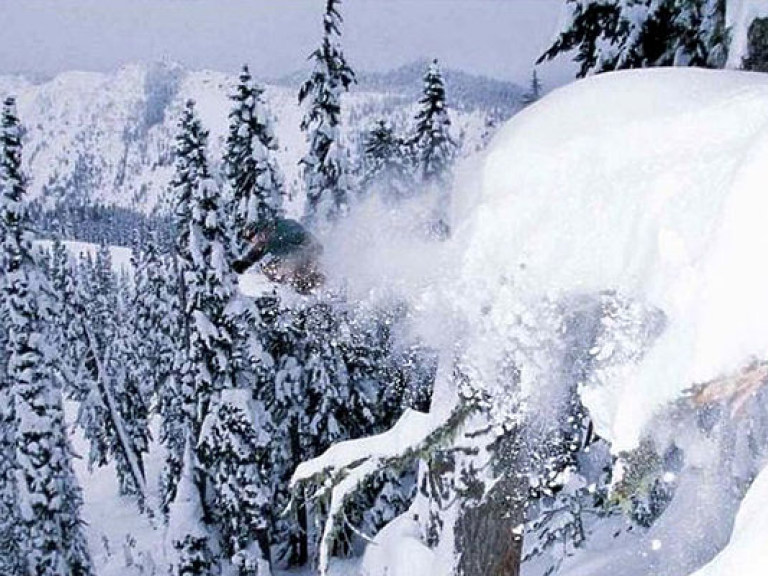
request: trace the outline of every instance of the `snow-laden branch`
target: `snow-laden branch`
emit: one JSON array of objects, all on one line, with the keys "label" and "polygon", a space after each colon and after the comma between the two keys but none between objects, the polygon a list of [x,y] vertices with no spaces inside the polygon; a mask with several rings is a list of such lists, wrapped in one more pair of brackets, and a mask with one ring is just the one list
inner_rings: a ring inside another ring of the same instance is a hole
[{"label": "snow-laden branch", "polygon": [[472,410],[466,406],[456,407],[446,418],[444,413],[423,413],[408,409],[390,430],[375,436],[342,442],[331,447],[318,457],[298,466],[291,480],[290,486],[294,494],[303,486],[311,484],[319,487],[312,498],[328,501],[327,516],[319,548],[318,571],[323,576],[328,573],[328,564],[337,527],[343,523],[345,504],[366,481],[386,469],[391,469],[425,456],[427,452],[449,443]]}]

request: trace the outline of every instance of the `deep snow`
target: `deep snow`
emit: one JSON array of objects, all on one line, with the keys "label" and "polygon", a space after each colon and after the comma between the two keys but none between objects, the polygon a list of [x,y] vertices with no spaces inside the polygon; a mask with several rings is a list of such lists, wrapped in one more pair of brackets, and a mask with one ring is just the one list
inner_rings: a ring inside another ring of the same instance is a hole
[{"label": "deep snow", "polygon": [[460,275],[468,288],[463,293],[481,295],[472,304],[495,303],[497,327],[501,329],[510,304],[496,280],[505,273],[513,275],[519,297],[560,299],[570,295],[612,290],[663,312],[667,327],[637,367],[586,386],[583,395],[603,437],[611,439],[615,450],[633,448],[652,414],[688,387],[737,370],[754,358],[763,358],[768,348],[768,274],[758,261],[768,250],[768,199],[764,184],[768,178],[768,80],[765,75],[688,69],[658,69],[607,74],[581,81],[557,91],[514,118],[496,138],[482,172],[481,198],[462,236],[467,240]]}]

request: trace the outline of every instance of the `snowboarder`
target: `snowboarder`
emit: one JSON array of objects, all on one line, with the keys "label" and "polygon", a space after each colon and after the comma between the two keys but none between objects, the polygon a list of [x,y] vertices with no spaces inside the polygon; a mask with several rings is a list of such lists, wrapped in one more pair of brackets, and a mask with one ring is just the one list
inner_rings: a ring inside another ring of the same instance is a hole
[{"label": "snowboarder", "polygon": [[324,283],[324,277],[317,267],[317,260],[322,251],[320,243],[298,222],[291,219],[279,218],[271,222],[253,225],[244,231],[244,236],[251,245],[240,258],[233,263],[233,269],[238,273],[243,273],[258,262],[262,271],[272,281],[291,285],[300,293],[305,294]]}]

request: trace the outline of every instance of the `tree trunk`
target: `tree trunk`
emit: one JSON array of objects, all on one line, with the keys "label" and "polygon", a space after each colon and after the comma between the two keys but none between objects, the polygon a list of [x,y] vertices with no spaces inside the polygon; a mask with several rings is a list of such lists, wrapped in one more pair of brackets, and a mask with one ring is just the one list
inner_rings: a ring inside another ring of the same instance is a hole
[{"label": "tree trunk", "polygon": [[490,490],[486,492],[483,486],[476,490],[475,497],[466,498],[462,504],[455,528],[455,547],[458,555],[457,572],[458,576],[519,576],[522,557],[522,534],[515,534],[515,528],[524,523],[524,507],[527,497],[527,484],[523,470],[523,464],[514,433],[500,438],[493,450],[497,461],[495,466],[497,478]]},{"label": "tree trunk", "polygon": [[507,476],[498,481],[481,502],[475,505],[467,503],[463,506],[456,527],[456,550],[460,554],[457,573],[462,576],[519,576],[522,548],[522,538],[514,533],[514,529],[524,522],[522,502],[516,503],[520,498],[520,489],[519,482]]}]

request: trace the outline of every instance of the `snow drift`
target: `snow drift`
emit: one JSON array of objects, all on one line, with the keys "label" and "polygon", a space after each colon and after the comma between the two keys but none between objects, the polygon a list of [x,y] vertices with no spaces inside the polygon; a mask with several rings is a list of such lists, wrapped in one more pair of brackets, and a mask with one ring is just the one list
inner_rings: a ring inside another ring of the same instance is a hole
[{"label": "snow drift", "polygon": [[[768,78],[758,74],[674,69],[614,73],[588,79],[559,90],[517,116],[498,134],[482,170],[482,191],[478,206],[460,233],[466,245],[460,274],[465,295],[477,295],[463,303],[479,319],[482,309],[491,309],[490,320],[500,331],[509,318],[509,306],[546,297],[557,301],[572,295],[613,291],[664,314],[666,328],[636,367],[607,374],[583,388],[583,396],[603,436],[611,439],[615,450],[633,448],[653,412],[691,386],[733,371],[768,351],[768,273],[760,263],[768,248],[768,196],[765,189],[768,173]],[[517,302],[513,302],[500,276],[513,278]],[[594,350],[594,355],[610,356],[612,350]]]}]

